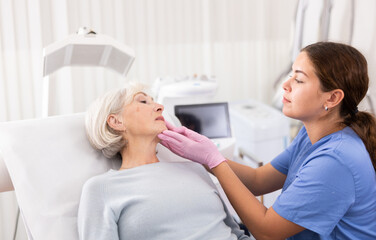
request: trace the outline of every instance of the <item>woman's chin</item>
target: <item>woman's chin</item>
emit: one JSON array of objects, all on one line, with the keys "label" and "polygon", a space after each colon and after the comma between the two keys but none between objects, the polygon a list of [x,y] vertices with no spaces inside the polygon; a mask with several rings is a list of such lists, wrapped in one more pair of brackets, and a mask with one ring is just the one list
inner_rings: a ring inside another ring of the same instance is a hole
[{"label": "woman's chin", "polygon": [[285,107],[283,107],[282,110],[282,112],[285,116],[290,117],[291,117],[291,111]]},{"label": "woman's chin", "polygon": [[158,135],[162,133],[164,131],[169,129],[165,126],[160,128],[159,128],[156,134],[155,138],[158,139],[158,143],[160,140],[158,137]]},{"label": "woman's chin", "polygon": [[165,125],[162,127],[161,128],[160,134],[161,133],[166,130],[168,130],[167,126]]}]

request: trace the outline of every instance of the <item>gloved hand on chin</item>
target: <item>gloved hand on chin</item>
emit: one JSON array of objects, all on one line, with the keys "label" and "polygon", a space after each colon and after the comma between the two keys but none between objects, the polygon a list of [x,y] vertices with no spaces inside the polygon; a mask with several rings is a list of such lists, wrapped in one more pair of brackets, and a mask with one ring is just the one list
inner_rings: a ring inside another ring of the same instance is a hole
[{"label": "gloved hand on chin", "polygon": [[211,169],[217,166],[221,163],[226,160],[220,153],[217,148],[211,140],[206,137],[191,130],[185,127],[176,127],[172,126],[169,122],[166,122],[167,129],[157,136],[161,139],[161,144],[163,145],[179,156],[189,159],[198,163],[207,165]]}]

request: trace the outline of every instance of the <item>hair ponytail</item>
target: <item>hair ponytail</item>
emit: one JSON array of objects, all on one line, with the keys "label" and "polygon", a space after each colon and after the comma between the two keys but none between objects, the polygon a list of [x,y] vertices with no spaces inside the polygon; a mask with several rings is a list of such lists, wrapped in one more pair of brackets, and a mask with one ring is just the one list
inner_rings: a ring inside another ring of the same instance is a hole
[{"label": "hair ponytail", "polygon": [[367,62],[364,56],[358,50],[351,46],[345,44],[329,42],[319,42],[307,46],[301,50],[307,53],[315,69],[315,73],[320,80],[322,90],[325,92],[335,89],[342,89],[345,95],[342,101],[340,109],[340,115],[343,119],[343,123],[353,129],[362,140],[369,154],[375,171],[376,171],[376,119],[372,114],[362,111],[358,111],[357,106],[366,95],[368,90],[369,82]]},{"label": "hair ponytail", "polygon": [[357,135],[361,138],[370,156],[373,166],[376,172],[376,121],[375,116],[367,112],[361,111],[359,111],[359,112],[353,115],[348,115],[348,117],[344,119],[344,124],[352,128]]}]

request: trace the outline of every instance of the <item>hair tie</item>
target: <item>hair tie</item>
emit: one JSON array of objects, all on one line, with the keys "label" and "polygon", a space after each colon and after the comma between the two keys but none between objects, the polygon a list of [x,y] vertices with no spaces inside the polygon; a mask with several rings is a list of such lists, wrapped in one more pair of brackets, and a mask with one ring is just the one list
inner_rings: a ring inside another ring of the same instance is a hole
[{"label": "hair tie", "polygon": [[352,112],[351,116],[352,115],[356,115],[359,111],[358,112],[358,107],[356,107]]}]

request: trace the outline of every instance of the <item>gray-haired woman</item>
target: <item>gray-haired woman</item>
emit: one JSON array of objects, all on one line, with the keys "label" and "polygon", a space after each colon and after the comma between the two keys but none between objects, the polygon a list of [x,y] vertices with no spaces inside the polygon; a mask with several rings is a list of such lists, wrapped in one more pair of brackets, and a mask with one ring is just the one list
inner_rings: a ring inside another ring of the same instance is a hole
[{"label": "gray-haired woman", "polygon": [[155,102],[146,92],[145,87],[139,84],[132,84],[125,88],[110,92],[97,100],[87,112],[86,121],[86,129],[89,140],[93,147],[102,151],[105,156],[110,158],[120,153],[122,164],[118,171],[112,170],[88,180],[83,188],[78,216],[78,228],[80,239],[135,239],[139,240],[146,239],[249,239],[240,229],[227,210],[215,186],[206,171],[201,165],[191,162],[160,162],[156,154],[156,147],[159,141],[157,135],[167,129],[162,113],[163,106]]}]

